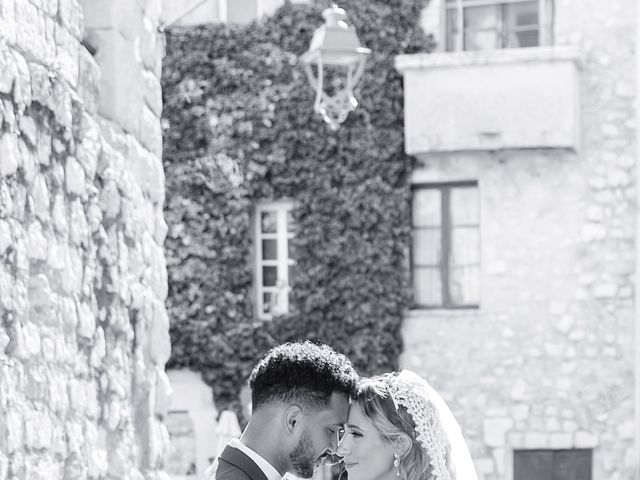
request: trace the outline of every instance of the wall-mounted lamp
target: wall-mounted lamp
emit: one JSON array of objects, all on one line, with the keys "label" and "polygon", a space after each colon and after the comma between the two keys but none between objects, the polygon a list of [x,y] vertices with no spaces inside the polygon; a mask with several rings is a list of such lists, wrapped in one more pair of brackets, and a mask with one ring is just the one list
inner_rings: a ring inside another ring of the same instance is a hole
[{"label": "wall-mounted lamp", "polygon": [[[357,107],[358,103],[353,94],[353,90],[363,72],[366,58],[372,50],[361,46],[354,27],[350,26],[346,23],[346,11],[335,4],[322,13],[326,23],[314,32],[309,49],[301,58],[310,82],[316,93],[314,110],[322,116],[332,130],[337,130],[346,119],[349,113]],[[328,83],[332,92],[326,92]],[[332,76],[328,82],[328,76]]]}]

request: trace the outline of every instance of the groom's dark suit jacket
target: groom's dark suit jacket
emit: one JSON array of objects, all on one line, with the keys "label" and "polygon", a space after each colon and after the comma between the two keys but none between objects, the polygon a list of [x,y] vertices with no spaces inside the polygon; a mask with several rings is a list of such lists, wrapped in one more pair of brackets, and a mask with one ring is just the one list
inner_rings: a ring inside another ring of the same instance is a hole
[{"label": "groom's dark suit jacket", "polygon": [[215,474],[215,480],[268,480],[263,471],[244,453],[238,449],[231,446],[227,445],[218,458],[218,465]]}]

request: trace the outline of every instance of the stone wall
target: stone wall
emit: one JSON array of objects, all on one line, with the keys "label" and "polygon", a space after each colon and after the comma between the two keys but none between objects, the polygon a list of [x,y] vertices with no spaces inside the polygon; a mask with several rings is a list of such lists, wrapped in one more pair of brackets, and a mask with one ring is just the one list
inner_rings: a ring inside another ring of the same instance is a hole
[{"label": "stone wall", "polygon": [[161,95],[159,81],[162,45],[155,29],[160,13],[159,1],[47,0],[1,0],[0,5],[0,478],[69,478],[163,478],[163,453],[168,440],[162,420],[170,387],[163,367],[169,356],[168,320],[164,306],[167,289],[163,244],[166,228],[161,210],[164,198],[160,125]]},{"label": "stone wall", "polygon": [[638,456],[634,446],[635,426],[634,399],[634,333],[637,260],[636,256],[638,201],[637,187],[636,86],[636,2],[617,0],[604,3],[594,0],[556,0],[555,5],[555,44],[578,46],[583,54],[580,76],[581,142],[577,152],[557,149],[420,154],[414,181],[478,180],[481,199],[481,227],[482,283],[481,306],[478,310],[409,312],[403,328],[405,348],[400,365],[419,371],[441,391],[457,415],[470,442],[481,479],[513,479],[513,451],[519,449],[593,448],[593,480],[629,479],[638,473]]}]

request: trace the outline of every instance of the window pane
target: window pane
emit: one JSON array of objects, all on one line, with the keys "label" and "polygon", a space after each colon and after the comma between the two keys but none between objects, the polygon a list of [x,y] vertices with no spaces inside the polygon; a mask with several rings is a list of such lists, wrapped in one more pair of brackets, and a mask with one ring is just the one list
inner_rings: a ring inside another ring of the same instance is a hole
[{"label": "window pane", "polygon": [[262,260],[273,260],[277,259],[277,239],[267,239],[262,241]]},{"label": "window pane", "polygon": [[413,271],[414,300],[417,305],[426,306],[437,306],[442,304],[442,295],[441,297],[442,287],[440,269],[437,267],[416,267]]},{"label": "window pane", "polygon": [[506,16],[505,20],[507,28],[509,29],[520,26],[533,26],[539,24],[538,0],[526,2],[516,3],[506,5]]},{"label": "window pane", "polygon": [[537,29],[533,30],[528,30],[508,33],[508,37],[507,48],[517,48],[534,47],[539,45],[539,33]]},{"label": "window pane", "polygon": [[499,38],[497,32],[493,31],[465,31],[464,40],[464,50],[469,51],[474,51],[491,50],[499,48]]},{"label": "window pane", "polygon": [[488,5],[486,6],[468,7],[464,8],[464,24],[465,28],[480,29],[491,29],[496,30],[498,23],[498,7],[495,5]]},{"label": "window pane", "polygon": [[291,286],[294,284],[295,279],[295,275],[296,269],[295,265],[289,265],[288,268],[288,285]]},{"label": "window pane", "polygon": [[465,8],[463,12],[465,33],[464,40],[464,50],[484,50],[495,49],[500,46],[499,35],[499,6],[493,5],[488,6],[470,7]]},{"label": "window pane", "polygon": [[261,231],[264,233],[275,233],[277,224],[277,213],[274,211],[262,211],[261,214]]},{"label": "window pane", "polygon": [[479,212],[478,189],[475,187],[467,187],[453,188],[450,193],[450,198],[451,220],[453,225],[477,225],[479,222]]},{"label": "window pane", "polygon": [[539,43],[539,20],[538,1],[529,1],[531,2],[518,3],[506,5],[506,16],[505,21],[508,34],[506,46],[512,48],[537,46]]},{"label": "window pane", "polygon": [[474,305],[479,303],[479,266],[475,265],[474,266],[454,267],[450,269],[449,288],[450,299],[453,305]]},{"label": "window pane", "polygon": [[441,222],[441,192],[437,189],[419,189],[414,191],[412,208],[413,226],[440,226]]},{"label": "window pane", "polygon": [[429,265],[433,266],[441,263],[441,233],[440,229],[430,228],[425,229],[418,229],[413,231],[413,261],[414,265]]},{"label": "window pane", "polygon": [[458,17],[457,10],[451,8],[447,8],[446,19],[446,51],[452,51],[456,50],[456,39],[459,34],[457,27]]},{"label": "window pane", "polygon": [[273,266],[263,266],[262,269],[263,275],[262,282],[263,286],[276,286],[277,282],[277,267]]},{"label": "window pane", "polygon": [[451,266],[458,266],[480,264],[479,245],[479,229],[476,227],[454,227],[451,232],[451,250],[449,260]]},{"label": "window pane", "polygon": [[275,295],[271,292],[265,292],[263,295],[263,313],[266,314],[272,314],[273,312],[273,306]]}]

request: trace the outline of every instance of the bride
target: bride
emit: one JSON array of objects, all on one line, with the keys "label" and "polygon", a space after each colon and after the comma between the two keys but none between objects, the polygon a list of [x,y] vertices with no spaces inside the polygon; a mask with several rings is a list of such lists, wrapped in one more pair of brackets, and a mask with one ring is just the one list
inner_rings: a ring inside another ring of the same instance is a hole
[{"label": "bride", "polygon": [[351,406],[347,422],[341,436],[338,452],[342,457],[350,480],[477,480],[477,476],[467,447],[458,424],[453,415],[442,399],[426,381],[411,371],[403,370],[362,380],[359,386],[357,396]]}]

